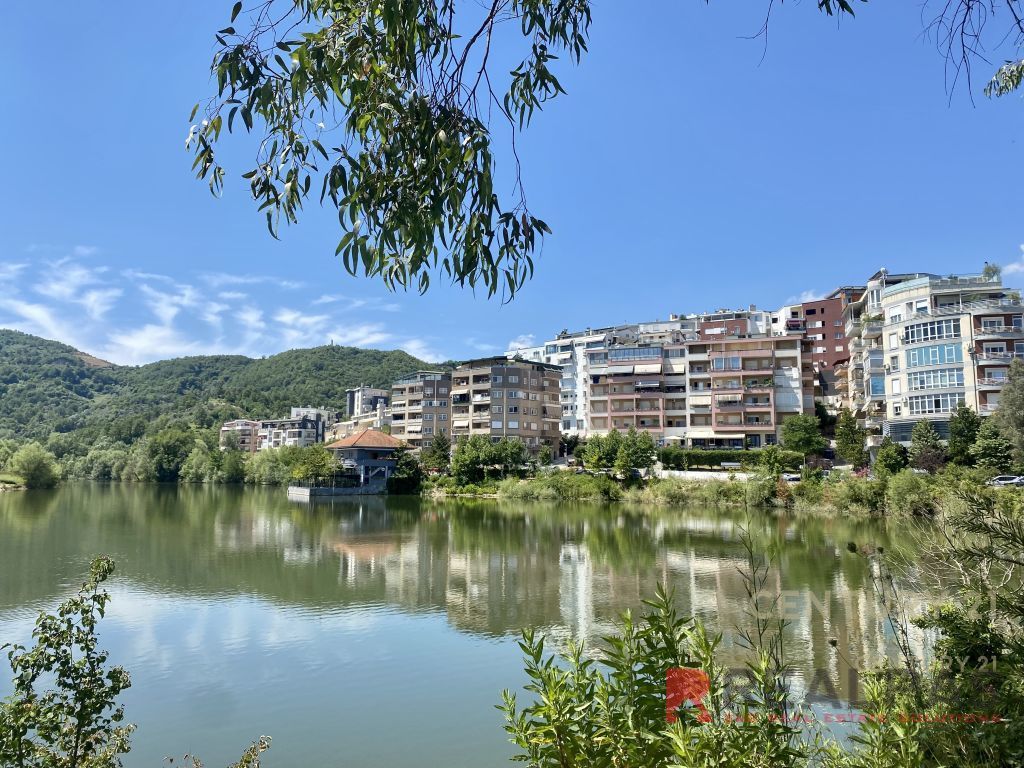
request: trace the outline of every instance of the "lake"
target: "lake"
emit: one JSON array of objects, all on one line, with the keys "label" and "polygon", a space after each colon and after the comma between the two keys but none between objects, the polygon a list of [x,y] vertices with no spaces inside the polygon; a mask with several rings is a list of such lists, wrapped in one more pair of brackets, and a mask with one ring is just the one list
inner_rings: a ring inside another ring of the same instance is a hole
[{"label": "lake", "polygon": [[[791,620],[786,643],[796,687],[827,698],[830,684],[842,700],[851,697],[849,668],[869,668],[895,652],[892,634],[871,583],[872,563],[846,546],[884,546],[914,561],[929,531],[908,523],[691,509],[632,509],[621,506],[563,505],[361,497],[307,505],[287,501],[283,489],[72,484],[54,491],[0,494],[0,642],[28,642],[37,611],[52,608],[81,584],[92,557],[105,552],[117,561],[111,609],[102,624],[102,644],[132,675],[133,687],[123,694],[128,720],[138,725],[126,766],[159,766],[164,757],[195,753],[211,768],[229,763],[261,733],[274,737],[267,766],[504,766],[511,752],[496,705],[502,689],[523,685],[517,632],[530,625],[548,634],[556,648],[572,637],[592,641],[613,630],[620,612],[639,608],[660,582],[674,586],[681,612],[699,616],[725,634],[721,652],[727,664],[739,664],[744,653],[734,636],[747,602],[739,570],[747,562],[741,534],[746,526],[758,552],[777,552],[771,574]],[[918,605],[931,596],[912,565],[907,600]],[[11,692],[5,658],[0,695]]]}]

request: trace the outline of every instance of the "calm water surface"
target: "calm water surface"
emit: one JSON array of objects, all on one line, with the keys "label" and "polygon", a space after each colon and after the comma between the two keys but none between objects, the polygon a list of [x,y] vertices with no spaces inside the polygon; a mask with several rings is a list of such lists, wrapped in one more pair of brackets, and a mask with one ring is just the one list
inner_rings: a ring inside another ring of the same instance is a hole
[{"label": "calm water surface", "polygon": [[[798,687],[825,671],[847,697],[848,668],[874,665],[893,652],[891,634],[872,590],[868,560],[847,551],[847,542],[903,549],[912,561],[924,531],[907,525],[838,519],[792,518],[701,510],[652,511],[611,507],[377,499],[349,500],[306,506],[286,501],[282,490],[80,485],[54,491],[0,494],[0,642],[28,641],[37,611],[53,607],[78,586],[93,555],[106,552],[117,560],[112,608],[103,624],[103,643],[132,675],[133,687],[123,695],[129,720],[139,725],[126,766],[159,766],[165,756],[196,753],[210,766],[224,765],[260,733],[274,738],[267,766],[503,766],[511,753],[495,705],[502,689],[523,685],[516,635],[526,625],[545,630],[557,646],[569,638],[595,639],[613,629],[616,616],[652,594],[658,582],[673,584],[682,612],[696,614],[724,633],[723,655],[734,664],[744,657],[733,636],[746,602],[738,569],[746,563],[740,527],[748,525],[757,549],[778,552],[772,576],[794,618],[786,640]],[[0,696],[10,692],[6,666],[0,670]],[[909,598],[926,600],[923,587]]]}]

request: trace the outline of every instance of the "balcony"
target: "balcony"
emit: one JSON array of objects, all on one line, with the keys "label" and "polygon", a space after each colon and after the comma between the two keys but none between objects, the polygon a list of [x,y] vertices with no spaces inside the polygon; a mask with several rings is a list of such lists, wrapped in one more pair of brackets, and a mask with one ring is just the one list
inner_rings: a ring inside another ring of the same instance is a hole
[{"label": "balcony", "polygon": [[978,378],[977,383],[980,388],[1001,388],[1005,385],[1007,380],[1006,377],[985,377],[981,378]]},{"label": "balcony", "polygon": [[992,325],[985,327],[975,328],[974,331],[975,338],[980,340],[987,339],[1013,337],[1024,337],[1024,330],[1021,326]]},{"label": "balcony", "polygon": [[1003,352],[1001,353],[990,352],[988,353],[979,353],[975,355],[975,359],[979,361],[985,361],[1008,362],[1014,359],[1024,359],[1024,353]]},{"label": "balcony", "polygon": [[865,338],[876,338],[881,336],[883,331],[883,321],[880,319],[875,319],[867,322],[862,325],[862,336]]}]

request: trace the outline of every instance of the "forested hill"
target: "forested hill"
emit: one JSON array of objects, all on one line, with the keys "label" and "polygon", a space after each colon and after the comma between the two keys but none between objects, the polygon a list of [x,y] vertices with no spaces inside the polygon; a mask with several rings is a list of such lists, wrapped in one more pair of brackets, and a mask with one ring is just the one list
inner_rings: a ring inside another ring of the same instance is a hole
[{"label": "forested hill", "polygon": [[260,360],[241,356],[200,356],[162,361],[137,367],[115,366],[61,343],[10,330],[0,329],[0,438],[31,438],[45,441],[52,432],[83,431],[128,442],[152,428],[154,422],[185,422],[205,429],[225,419],[243,416],[265,418],[286,415],[292,405],[322,406],[339,410],[344,409],[345,389],[359,385],[386,386],[401,375],[430,365],[402,351],[382,351],[336,346],[292,350]]}]

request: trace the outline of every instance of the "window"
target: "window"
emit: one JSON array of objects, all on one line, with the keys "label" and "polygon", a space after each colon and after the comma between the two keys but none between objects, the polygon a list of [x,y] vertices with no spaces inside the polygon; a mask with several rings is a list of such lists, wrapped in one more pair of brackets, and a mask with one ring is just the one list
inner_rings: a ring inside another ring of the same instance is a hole
[{"label": "window", "polygon": [[910,415],[917,415],[945,413],[951,413],[963,399],[961,395],[954,393],[943,393],[932,395],[916,395],[908,398],[908,406]]},{"label": "window", "polygon": [[495,414],[499,414],[503,412],[503,407],[501,406],[492,406],[491,408],[491,412]]},{"label": "window", "polygon": [[893,404],[892,408],[893,416],[900,416],[902,413],[902,404]]},{"label": "window", "polygon": [[516,420],[512,421],[509,421],[507,425],[509,429],[518,429],[519,427],[519,422]]},{"label": "window", "polygon": [[444,395],[448,394],[450,390],[446,387],[439,387],[437,390],[437,394]]},{"label": "window", "polygon": [[421,418],[425,421],[433,421],[434,417],[434,414],[428,413],[424,413]]},{"label": "window", "polygon": [[834,335],[834,339],[839,340],[843,339],[845,335],[841,332],[835,332]]},{"label": "window", "polygon": [[491,428],[496,429],[501,429],[504,423],[500,420],[492,420],[491,423]]},{"label": "window", "polygon": [[962,347],[958,344],[940,344],[906,351],[907,368],[950,363],[962,363]]},{"label": "window", "polygon": [[890,372],[895,372],[900,370],[899,359],[899,355],[892,355],[889,359],[889,366]]},{"label": "window", "polygon": [[492,383],[498,384],[502,383],[503,379],[502,375],[497,375],[492,377]]},{"label": "window", "polygon": [[835,352],[840,353],[844,352],[846,348],[842,345],[836,345],[834,349]]},{"label": "window", "polygon": [[433,434],[434,430],[433,427],[424,427],[422,431],[423,434]]},{"label": "window", "polygon": [[654,346],[652,347],[628,347],[612,348],[608,353],[608,359],[611,361],[625,361],[662,358],[662,346]]},{"label": "window", "polygon": [[940,339],[960,337],[960,319],[946,319],[944,320],[931,321],[909,325],[904,330],[904,342],[910,344]]},{"label": "window", "polygon": [[890,380],[891,392],[894,395],[901,395],[901,380],[898,378],[894,378]]},{"label": "window", "polygon": [[507,399],[516,399],[520,398],[521,393],[515,390],[507,390]]},{"label": "window", "polygon": [[1001,355],[1006,353],[1006,345],[1003,341],[999,343],[988,343],[984,344],[984,353],[989,355],[993,354],[997,354]]},{"label": "window", "polygon": [[923,371],[912,372],[908,374],[908,389],[912,391],[956,387],[964,387],[963,368],[946,368]]},{"label": "window", "polygon": [[811,309],[807,309],[805,314],[809,316],[811,315],[815,315],[817,312],[817,310],[813,308],[809,308]]},{"label": "window", "polygon": [[512,375],[508,376],[508,383],[513,384],[518,384],[519,382],[519,378],[520,377]]},{"label": "window", "polygon": [[519,412],[519,407],[517,406],[509,406],[507,412],[510,414],[518,414]]},{"label": "window", "polygon": [[899,337],[898,333],[889,333],[889,350],[898,348],[899,344]]},{"label": "window", "polygon": [[869,391],[871,396],[881,395],[885,396],[885,385],[884,378],[880,376],[871,376],[869,380]]},{"label": "window", "polygon": [[983,318],[982,321],[982,328],[992,330],[998,330],[1002,328],[1003,323],[1001,319],[993,318]]}]

